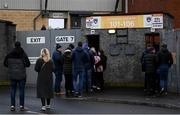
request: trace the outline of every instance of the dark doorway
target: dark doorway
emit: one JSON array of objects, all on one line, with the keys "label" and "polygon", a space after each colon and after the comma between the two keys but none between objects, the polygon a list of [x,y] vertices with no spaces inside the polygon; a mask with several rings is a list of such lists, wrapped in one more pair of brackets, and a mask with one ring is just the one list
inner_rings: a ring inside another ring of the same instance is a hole
[{"label": "dark doorway", "polygon": [[155,48],[156,52],[158,52],[160,47],[160,37],[159,33],[152,33],[148,34],[145,34],[145,42],[147,43],[145,43],[147,47],[147,44],[153,44],[151,45]]},{"label": "dark doorway", "polygon": [[99,41],[100,43],[99,39],[99,35],[87,35],[86,38],[87,36],[87,41],[90,48],[93,47],[96,49],[97,52],[99,49]]}]

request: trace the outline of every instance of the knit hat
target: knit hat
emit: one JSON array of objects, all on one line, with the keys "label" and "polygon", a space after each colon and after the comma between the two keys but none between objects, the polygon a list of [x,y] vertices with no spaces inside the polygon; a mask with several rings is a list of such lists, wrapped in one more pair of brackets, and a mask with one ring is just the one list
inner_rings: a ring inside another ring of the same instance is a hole
[{"label": "knit hat", "polygon": [[57,44],[56,45],[56,49],[58,49],[62,47],[61,45]]},{"label": "knit hat", "polygon": [[74,45],[73,44],[69,44],[69,47],[72,49],[74,49]]},{"label": "knit hat", "polygon": [[66,48],[64,52],[71,52],[71,48],[67,47],[69,48]]},{"label": "knit hat", "polygon": [[18,41],[15,42],[15,47],[18,48],[16,47],[21,47],[21,43]]}]

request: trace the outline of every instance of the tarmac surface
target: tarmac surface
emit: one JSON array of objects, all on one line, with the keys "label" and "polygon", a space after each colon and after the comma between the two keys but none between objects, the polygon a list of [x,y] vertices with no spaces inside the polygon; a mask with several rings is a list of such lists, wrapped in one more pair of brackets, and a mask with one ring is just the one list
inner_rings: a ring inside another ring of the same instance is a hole
[{"label": "tarmac surface", "polygon": [[[71,100],[90,101],[94,101],[114,103],[128,104],[137,105],[151,106],[156,107],[171,108],[176,109],[180,109],[180,95],[178,94],[172,93],[168,93],[168,95],[166,96],[161,96],[155,97],[145,96],[142,88],[108,88],[110,89],[106,89],[102,92],[96,92],[89,95],[83,95],[83,97],[79,98],[70,97],[68,98],[64,95],[61,96],[63,100],[64,99]],[[9,100],[9,89],[6,87],[0,87],[0,98],[4,100]],[[28,88],[30,87],[26,88],[26,97],[34,97],[34,96],[36,93],[36,88]]]},{"label": "tarmac surface", "polygon": [[112,89],[107,89],[102,92],[97,92],[90,95],[86,95],[81,98],[68,98],[64,97],[64,99],[74,99],[81,100],[92,101],[107,102],[116,103],[127,104],[144,105],[158,107],[171,108],[176,109],[180,109],[180,95],[178,94],[172,93],[168,93],[168,95],[164,96],[145,96],[142,88],[110,88]]}]

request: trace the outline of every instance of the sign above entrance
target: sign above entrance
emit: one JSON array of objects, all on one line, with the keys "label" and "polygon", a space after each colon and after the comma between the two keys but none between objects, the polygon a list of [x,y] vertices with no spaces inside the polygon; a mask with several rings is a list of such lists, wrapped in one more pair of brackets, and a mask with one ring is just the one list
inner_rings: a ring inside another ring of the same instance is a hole
[{"label": "sign above entrance", "polygon": [[55,42],[58,43],[74,43],[75,39],[75,37],[73,36],[56,36],[55,38]]},{"label": "sign above entrance", "polygon": [[26,42],[27,40],[27,44],[44,44],[45,42],[45,37],[27,37]]},{"label": "sign above entrance", "polygon": [[147,15],[133,15],[117,16],[97,16],[87,17],[86,20],[86,28],[97,29],[106,29],[123,28],[163,28],[163,14],[151,14]]}]

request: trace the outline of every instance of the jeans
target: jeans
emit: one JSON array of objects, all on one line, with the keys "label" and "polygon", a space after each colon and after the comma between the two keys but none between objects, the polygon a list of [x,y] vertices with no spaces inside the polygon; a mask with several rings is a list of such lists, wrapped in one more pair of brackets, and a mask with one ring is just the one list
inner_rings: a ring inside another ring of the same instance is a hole
[{"label": "jeans", "polygon": [[15,106],[16,93],[17,85],[18,83],[19,87],[19,94],[20,106],[24,106],[24,102],[25,92],[25,87],[26,79],[22,79],[24,80],[11,80],[11,106]]},{"label": "jeans", "polygon": [[[73,84],[75,92],[76,92],[80,93],[81,96],[83,92],[83,84],[85,71],[74,71],[73,74],[74,72],[73,79]],[[79,79],[78,77],[79,74]]]},{"label": "jeans", "polygon": [[61,87],[62,77],[62,73],[59,69],[59,71],[56,71],[55,74],[55,92],[58,93],[61,91]]},{"label": "jeans", "polygon": [[169,70],[168,64],[161,64],[159,68],[160,72],[160,84],[161,88],[164,88],[164,91],[167,92],[167,87],[168,73],[168,68]]}]

